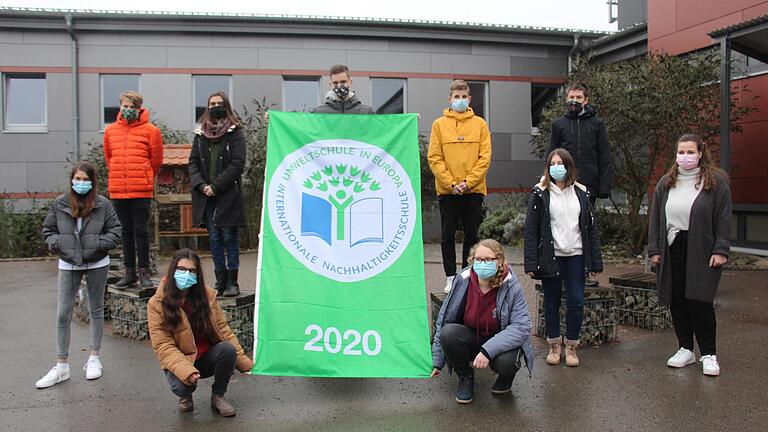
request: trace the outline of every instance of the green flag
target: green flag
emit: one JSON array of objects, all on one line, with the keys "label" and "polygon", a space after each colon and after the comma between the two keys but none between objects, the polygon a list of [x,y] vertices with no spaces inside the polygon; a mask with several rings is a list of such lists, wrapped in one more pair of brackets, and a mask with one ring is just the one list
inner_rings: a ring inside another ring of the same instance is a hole
[{"label": "green flag", "polygon": [[420,177],[417,118],[415,114],[389,115],[337,115],[276,112],[270,111],[264,203],[257,269],[253,374],[328,377],[427,377],[431,370],[429,330],[424,283],[420,195]]}]

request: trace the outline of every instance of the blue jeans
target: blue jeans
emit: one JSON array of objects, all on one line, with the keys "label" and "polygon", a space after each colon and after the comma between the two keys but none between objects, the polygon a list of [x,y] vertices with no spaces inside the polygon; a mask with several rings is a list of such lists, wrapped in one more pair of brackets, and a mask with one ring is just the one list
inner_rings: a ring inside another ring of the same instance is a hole
[{"label": "blue jeans", "polygon": [[216,226],[214,223],[215,199],[209,198],[205,210],[205,223],[208,233],[211,252],[216,270],[235,270],[239,269],[239,253],[240,243],[238,230],[238,226]]},{"label": "blue jeans", "polygon": [[544,294],[544,313],[548,338],[556,338],[560,336],[560,308],[563,282],[565,282],[565,288],[567,312],[566,317],[566,340],[578,341],[582,324],[585,286],[585,273],[583,255],[567,257],[555,257],[560,274],[554,278],[542,279],[542,286]]}]

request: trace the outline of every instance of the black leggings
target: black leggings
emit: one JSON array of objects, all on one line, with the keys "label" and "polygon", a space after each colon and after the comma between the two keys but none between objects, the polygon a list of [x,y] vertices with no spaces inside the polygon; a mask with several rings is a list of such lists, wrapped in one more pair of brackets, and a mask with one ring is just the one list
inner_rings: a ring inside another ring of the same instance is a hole
[{"label": "black leggings", "polygon": [[[445,358],[459,375],[469,375],[472,371],[471,363],[480,351],[482,343],[478,338],[475,330],[465,325],[451,323],[442,327],[440,335],[440,344]],[[520,368],[522,353],[520,347],[498,355],[490,361],[490,368],[501,376],[514,377]]]},{"label": "black leggings", "polygon": [[[194,365],[200,372],[200,380],[214,375],[214,382],[212,386],[212,393],[222,395],[226,393],[229,382],[235,368],[237,356],[235,348],[229,342],[219,342],[214,345],[200,358],[195,361]],[[184,383],[169,370],[165,370],[166,377],[173,393],[181,397],[189,396],[196,390],[197,384],[193,385],[188,385]]]}]

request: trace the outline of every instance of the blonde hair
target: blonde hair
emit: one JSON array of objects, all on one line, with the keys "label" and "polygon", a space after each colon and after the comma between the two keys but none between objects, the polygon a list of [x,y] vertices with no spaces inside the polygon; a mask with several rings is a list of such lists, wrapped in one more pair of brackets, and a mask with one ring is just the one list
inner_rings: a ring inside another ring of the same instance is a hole
[{"label": "blonde hair", "polygon": [[470,249],[468,261],[470,266],[472,266],[474,262],[474,257],[476,249],[480,246],[490,249],[494,254],[497,260],[497,273],[488,281],[492,289],[500,286],[502,281],[501,279],[507,263],[506,262],[503,247],[499,242],[493,239],[482,239]]},{"label": "blonde hair", "polygon": [[133,91],[125,91],[120,94],[119,102],[122,103],[122,99],[128,99],[137,109],[141,107],[143,103],[143,99],[142,95],[137,92]]},{"label": "blonde hair", "polygon": [[448,94],[452,95],[454,91],[461,91],[466,90],[469,95],[470,90],[469,86],[466,81],[458,79],[457,80],[453,80],[449,88],[450,93]]}]

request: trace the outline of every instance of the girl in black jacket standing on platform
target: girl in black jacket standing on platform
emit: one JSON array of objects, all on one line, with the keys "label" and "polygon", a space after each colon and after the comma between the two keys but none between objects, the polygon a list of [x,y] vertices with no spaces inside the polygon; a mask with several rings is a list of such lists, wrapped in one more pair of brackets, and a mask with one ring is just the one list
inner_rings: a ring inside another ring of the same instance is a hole
[{"label": "girl in black jacket standing on platform", "polygon": [[716,356],[716,321],[713,303],[717,290],[723,265],[727,262],[730,246],[732,205],[727,176],[712,161],[705,143],[697,135],[687,134],[678,139],[676,162],[660,180],[655,189],[650,213],[648,253],[653,265],[657,267],[657,284],[661,305],[671,305],[671,313],[680,349],[667,361],[667,366],[678,368],[695,363],[694,336],[699,344],[703,375],[718,376],[721,370]]},{"label": "girl in black jacket standing on platform", "polygon": [[239,227],[245,227],[245,216],[243,206],[241,178],[246,159],[244,134],[239,119],[233,110],[229,100],[224,92],[218,91],[209,96],[207,107],[199,119],[200,127],[194,131],[195,136],[189,160],[189,171],[192,189],[193,225],[208,228],[209,241],[215,267],[216,287],[218,295],[237,296],[240,292],[238,281],[239,257]]},{"label": "girl in black jacket standing on platform", "polygon": [[542,179],[534,188],[530,196],[525,226],[524,269],[532,278],[541,279],[544,296],[544,309],[548,343],[550,347],[546,362],[551,365],[558,365],[561,357],[560,312],[561,297],[563,282],[565,286],[567,311],[566,320],[566,365],[574,367],[580,364],[576,354],[583,316],[585,281],[587,275],[594,276],[604,270],[595,219],[590,201],[590,195],[586,187],[576,182],[577,174],[575,164],[570,154],[565,149],[555,149],[549,154]]}]

